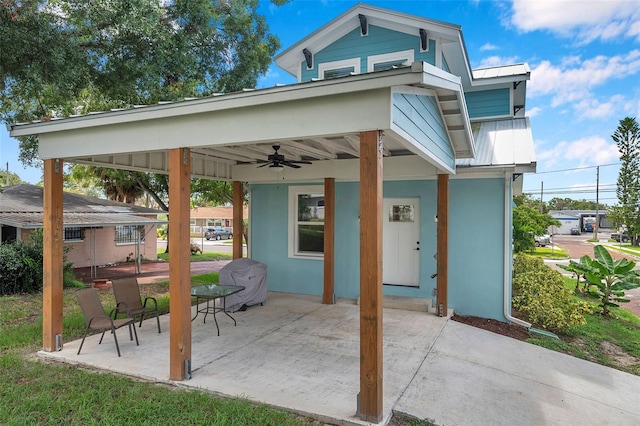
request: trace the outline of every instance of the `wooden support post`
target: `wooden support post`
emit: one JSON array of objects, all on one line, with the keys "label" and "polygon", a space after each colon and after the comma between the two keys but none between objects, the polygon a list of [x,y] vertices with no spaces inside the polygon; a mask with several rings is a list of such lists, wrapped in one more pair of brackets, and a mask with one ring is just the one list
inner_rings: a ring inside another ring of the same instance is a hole
[{"label": "wooden support post", "polygon": [[188,365],[191,361],[191,338],[190,251],[190,150],[186,148],[169,149],[169,197],[170,201],[169,220],[169,256],[170,326],[170,379],[179,381],[189,377]]},{"label": "wooden support post", "polygon": [[[59,159],[46,159],[44,163],[43,213],[43,350],[49,352],[61,349],[63,326],[63,197],[63,161]],[[56,346],[56,336],[60,336],[58,342],[60,346]]]},{"label": "wooden support post", "polygon": [[243,218],[244,196],[242,181],[233,181],[233,259],[238,259],[243,257],[243,243],[244,225]]},{"label": "wooden support post", "polygon": [[334,252],[335,230],[335,178],[325,178],[324,183],[324,277],[323,304],[331,304],[335,303],[334,292]]},{"label": "wooden support post", "polygon": [[449,205],[449,175],[445,174],[438,174],[437,204],[437,215],[438,219],[437,228],[437,283],[436,312],[441,316],[447,316],[448,308],[447,302],[448,294],[448,227]]},{"label": "wooden support post", "polygon": [[382,166],[382,139],[380,131],[369,131],[360,133],[360,306],[360,384],[359,417],[366,421],[376,423],[381,422],[383,403],[383,364],[382,341],[383,334],[382,287]]}]

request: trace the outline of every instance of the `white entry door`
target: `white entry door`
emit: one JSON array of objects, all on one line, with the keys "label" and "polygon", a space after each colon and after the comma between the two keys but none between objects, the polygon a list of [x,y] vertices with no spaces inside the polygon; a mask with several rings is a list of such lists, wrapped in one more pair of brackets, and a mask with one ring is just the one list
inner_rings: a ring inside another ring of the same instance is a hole
[{"label": "white entry door", "polygon": [[420,198],[384,198],[383,207],[383,284],[419,287],[420,239],[420,213],[419,208]]}]

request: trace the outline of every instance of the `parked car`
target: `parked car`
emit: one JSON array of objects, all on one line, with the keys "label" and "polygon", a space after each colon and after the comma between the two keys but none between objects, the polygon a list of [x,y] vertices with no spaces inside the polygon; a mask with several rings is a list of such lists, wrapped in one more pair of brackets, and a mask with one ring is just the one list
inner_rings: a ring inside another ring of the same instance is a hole
[{"label": "parked car", "polygon": [[551,239],[550,235],[545,235],[541,236],[534,236],[535,244],[536,246],[541,247],[546,247],[546,246],[551,244]]},{"label": "parked car", "polygon": [[580,228],[578,227],[574,227],[573,229],[572,227],[570,231],[571,235],[581,235]]},{"label": "parked car", "polygon": [[215,240],[228,239],[232,239],[232,232],[226,229],[222,228],[208,228],[205,232],[204,236],[207,241],[214,239]]},{"label": "parked car", "polygon": [[629,241],[630,239],[630,237],[626,234],[623,233],[622,236],[620,236],[621,234],[618,232],[614,233],[611,233],[610,238],[619,243],[622,238],[622,242],[625,243]]}]

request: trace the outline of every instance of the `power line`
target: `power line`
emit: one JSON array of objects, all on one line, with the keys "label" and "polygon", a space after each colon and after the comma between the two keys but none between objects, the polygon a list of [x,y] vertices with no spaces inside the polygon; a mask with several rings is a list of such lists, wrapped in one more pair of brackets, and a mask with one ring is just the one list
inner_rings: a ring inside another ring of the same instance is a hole
[{"label": "power line", "polygon": [[611,164],[607,164],[596,166],[586,166],[573,168],[558,170],[545,171],[541,172],[536,172],[535,175],[542,174],[555,173],[571,171],[584,170],[591,169],[599,167],[603,167],[620,165],[623,163],[609,163]]}]

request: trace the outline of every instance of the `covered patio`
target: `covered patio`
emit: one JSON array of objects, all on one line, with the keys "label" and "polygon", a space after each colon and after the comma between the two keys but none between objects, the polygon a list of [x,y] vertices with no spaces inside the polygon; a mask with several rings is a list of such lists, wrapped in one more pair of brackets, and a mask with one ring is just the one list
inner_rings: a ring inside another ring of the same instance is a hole
[{"label": "covered patio", "polygon": [[[322,304],[320,298],[282,293],[270,293],[266,304],[232,314],[238,323],[236,327],[226,315],[218,315],[221,336],[216,336],[216,326],[210,315],[204,324],[202,314],[192,322],[192,351],[197,354],[191,367],[193,375],[190,380],[175,382],[169,379],[166,366],[169,362],[169,333],[157,333],[154,320],[144,322],[138,330],[140,346],[129,340],[126,329],[118,330],[122,358],[117,356],[112,337],[106,334],[102,344],[98,344],[99,334],[87,338],[80,355],[76,355],[80,341],[67,342],[60,352],[39,352],[42,357],[93,367],[147,380],[206,390],[224,396],[245,398],[251,401],[267,404],[334,424],[367,424],[356,416],[354,397],[359,391],[359,353],[358,324],[359,308],[353,300],[339,300],[333,305]],[[392,410],[415,376],[448,319],[410,310],[416,306],[410,304],[401,309],[384,309],[384,377],[383,425],[389,419]],[[171,315],[163,315],[161,320],[162,330],[168,330]]]},{"label": "covered patio", "polygon": [[[455,173],[455,159],[473,157],[474,146],[460,79],[424,62],[415,62],[411,66],[336,79],[230,94],[35,123],[12,125],[11,136],[39,135],[39,155],[44,161],[44,259],[43,350],[48,352],[63,349],[62,308],[62,186],[64,161],[131,170],[169,174],[169,235],[189,235],[191,177],[233,181],[235,223],[242,223],[243,182],[273,183],[285,177],[261,167],[276,142],[289,159],[312,161],[308,166],[286,172],[288,182],[324,182],[325,218],[323,297],[318,303],[332,304],[335,298],[334,278],[335,192],[336,181],[359,182],[359,316],[350,320],[360,325],[352,330],[352,339],[361,347],[352,367],[360,370],[359,383],[341,400],[364,421],[380,422],[383,411],[383,393],[382,180],[429,179],[437,182],[437,200],[433,200],[437,220],[437,314],[447,316],[448,259],[449,175]],[[193,369],[202,364],[203,352],[193,350],[194,340],[190,312],[189,238],[169,238],[170,315],[168,352],[162,355],[171,380],[198,379]],[[423,108],[437,115],[438,129],[427,135],[412,121],[425,119]],[[234,226],[234,258],[242,257],[242,227]],[[286,349],[290,343],[283,339],[281,346]],[[324,377],[323,369],[313,371]]]}]

